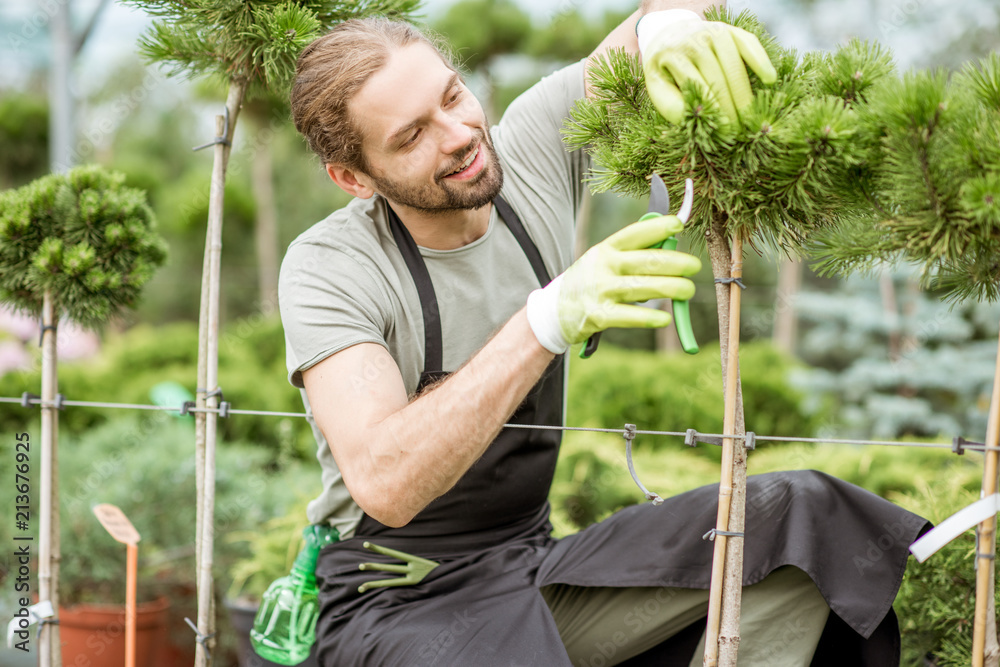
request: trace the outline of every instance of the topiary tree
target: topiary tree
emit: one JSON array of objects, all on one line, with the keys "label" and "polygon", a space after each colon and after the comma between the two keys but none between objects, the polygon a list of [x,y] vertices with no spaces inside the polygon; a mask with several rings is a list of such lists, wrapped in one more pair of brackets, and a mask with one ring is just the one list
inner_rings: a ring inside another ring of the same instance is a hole
[{"label": "topiary tree", "polygon": [[[757,36],[778,73],[776,83],[767,86],[750,72],[754,100],[733,122],[713,100],[693,84],[681,86],[686,108],[681,123],[669,124],[655,109],[647,92],[640,59],[617,52],[592,67],[593,97],[578,104],[564,130],[569,146],[588,149],[597,164],[591,176],[593,190],[611,190],[635,196],[648,194],[650,174],[658,173],[679,201],[685,179],[694,180],[694,208],[685,237],[693,248],[707,247],[716,284],[724,386],[727,397],[726,433],[745,433],[738,367],[739,292],[735,284],[719,283],[742,277],[743,243],[760,252],[800,254],[813,234],[864,214],[872,207],[866,181],[875,139],[858,115],[857,104],[894,69],[889,54],[876,45],[855,41],[831,54],[806,54],[803,58],[776,43],[752,15],[712,8],[705,17],[735,25]],[[717,536],[709,629],[717,606],[715,595],[722,559],[726,562],[721,645],[734,648],[739,636],[739,603],[742,575],[742,543]],[[718,531],[742,532],[747,453],[730,438],[725,440]],[[735,660],[735,650],[722,658],[724,663]],[[715,641],[709,632],[706,655]]]},{"label": "topiary tree", "polygon": [[[45,176],[17,189],[0,192],[0,303],[42,319],[42,417],[40,471],[39,600],[48,600],[58,609],[59,530],[56,479],[57,413],[56,331],[61,314],[87,327],[100,328],[124,309],[135,306],[142,289],[166,258],[166,246],[155,230],[155,221],[144,192],[124,185],[125,175],[90,166],[76,168],[65,174]],[[39,654],[41,665],[58,664],[60,646],[57,625],[46,624],[41,627]]]},{"label": "topiary tree", "polygon": [[[822,273],[870,272],[887,262],[917,264],[923,285],[940,289],[953,304],[973,299],[993,302],[1000,298],[1000,74],[1000,55],[994,54],[950,77],[944,70],[915,72],[885,82],[858,110],[866,131],[877,140],[871,147],[871,176],[865,181],[873,206],[867,215],[855,217],[844,226],[816,238],[814,245]],[[997,664],[1000,658],[993,607],[992,561],[995,547],[995,517],[979,525],[979,540],[990,552],[977,556],[977,593],[971,664]],[[987,434],[984,477],[983,494],[988,497],[997,491],[1000,436],[1000,360],[998,356]]]},{"label": "topiary tree", "polygon": [[197,386],[196,449],[198,498],[196,528],[199,593],[198,633],[204,641],[198,641],[196,665],[204,667],[208,664],[214,630],[212,570],[214,495],[214,458],[220,390],[218,386],[218,346],[221,232],[225,178],[235,128],[243,98],[258,96],[268,91],[283,93],[293,79],[297,56],[306,45],[343,20],[376,15],[407,17],[417,9],[421,0],[361,0],[349,3],[338,0],[290,0],[280,3],[219,0],[126,0],[130,4],[158,17],[147,34],[140,39],[140,51],[151,61],[165,64],[171,74],[218,77],[228,87],[225,115],[215,117],[214,162],[211,184],[199,323],[199,356]]}]

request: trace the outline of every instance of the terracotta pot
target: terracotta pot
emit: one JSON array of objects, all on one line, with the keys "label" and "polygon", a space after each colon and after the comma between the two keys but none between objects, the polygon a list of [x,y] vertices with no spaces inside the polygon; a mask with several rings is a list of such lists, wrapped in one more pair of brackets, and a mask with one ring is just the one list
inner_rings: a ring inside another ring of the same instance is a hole
[{"label": "terracotta pot", "polygon": [[[87,665],[91,667],[125,667],[125,604],[81,604],[66,608],[60,608],[59,624],[63,663],[68,667],[76,665]],[[152,602],[138,604],[136,612],[136,667],[159,667],[162,653],[166,645],[170,601],[165,597]]]}]

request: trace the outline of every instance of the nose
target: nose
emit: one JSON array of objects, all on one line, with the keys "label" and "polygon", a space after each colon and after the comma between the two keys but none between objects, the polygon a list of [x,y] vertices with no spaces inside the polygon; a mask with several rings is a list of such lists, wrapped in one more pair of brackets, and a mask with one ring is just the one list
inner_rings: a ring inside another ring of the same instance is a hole
[{"label": "nose", "polygon": [[464,123],[461,119],[445,112],[441,112],[438,124],[440,135],[440,146],[443,153],[450,155],[465,148],[471,143],[474,133],[472,128]]}]

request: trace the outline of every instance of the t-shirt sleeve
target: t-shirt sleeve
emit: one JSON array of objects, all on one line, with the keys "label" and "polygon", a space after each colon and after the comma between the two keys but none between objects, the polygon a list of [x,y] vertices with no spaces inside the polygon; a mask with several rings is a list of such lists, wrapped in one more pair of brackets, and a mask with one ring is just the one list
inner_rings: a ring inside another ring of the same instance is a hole
[{"label": "t-shirt sleeve", "polygon": [[495,130],[503,144],[503,151],[509,165],[538,196],[548,197],[557,196],[575,212],[582,195],[582,179],[591,162],[584,150],[569,151],[562,139],[561,129],[575,103],[585,96],[583,60],[545,77],[512,102]]},{"label": "t-shirt sleeve", "polygon": [[385,290],[360,261],[344,251],[320,244],[305,242],[291,245],[282,263],[279,279],[279,307],[286,340],[286,362],[290,384],[303,388],[301,373],[331,355],[356,344],[370,342],[387,346],[384,333],[387,327],[389,299]]}]

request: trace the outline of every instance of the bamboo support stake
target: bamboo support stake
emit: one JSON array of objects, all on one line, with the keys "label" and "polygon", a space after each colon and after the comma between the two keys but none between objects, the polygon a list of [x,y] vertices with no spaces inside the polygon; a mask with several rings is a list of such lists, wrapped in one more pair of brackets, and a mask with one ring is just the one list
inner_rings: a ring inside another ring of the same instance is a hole
[{"label": "bamboo support stake", "polygon": [[[58,556],[58,544],[53,542],[54,531],[58,530],[56,494],[57,490],[56,446],[58,414],[54,404],[57,392],[57,336],[54,299],[50,291],[46,290],[43,297],[42,324],[41,450],[39,499],[40,505],[38,579],[40,601],[52,601],[54,611],[58,616],[58,571],[53,572]],[[39,630],[38,657],[40,667],[57,667],[61,664],[58,625],[46,622]]]},{"label": "bamboo support stake", "polygon": [[[224,116],[216,116],[216,136],[225,140],[215,143],[204,264],[206,270],[202,279],[202,300],[199,323],[198,406],[214,409],[219,405],[218,395],[206,396],[218,388],[218,344],[222,233],[225,179],[234,131],[246,85],[231,81],[226,104],[228,124]],[[214,632],[214,589],[212,576],[214,543],[215,455],[218,414],[209,411],[196,421],[196,480],[199,485],[196,522],[196,542],[198,597],[198,634],[208,639]],[[208,667],[210,645],[197,642],[195,667]]]},{"label": "bamboo support stake", "polygon": [[[973,667],[985,667],[986,653],[987,633],[996,638],[996,619],[987,617],[995,592],[992,585],[995,559],[996,535],[996,517],[994,516],[981,523],[977,530],[976,583],[976,593],[973,632],[972,663]],[[995,448],[1000,444],[1000,342],[998,342],[998,355],[991,400],[986,443],[988,447]],[[998,461],[1000,463],[1000,452],[993,449],[985,452],[984,471],[982,487],[982,497],[988,497],[997,492]],[[996,658],[994,645],[992,649],[994,665]],[[988,631],[988,624],[992,624],[992,632]]]},{"label": "bamboo support stake", "polygon": [[[723,599],[723,581],[727,571],[735,571],[737,582],[742,580],[742,562],[727,562],[728,536],[717,534],[715,538],[707,626],[706,631],[704,665],[714,667],[720,664],[735,665],[739,641],[739,607],[741,599],[741,585]],[[727,360],[725,370],[725,400],[724,433],[732,435],[736,425],[738,388],[740,311],[741,289],[736,283],[730,283],[730,297]],[[729,532],[731,523],[730,516],[734,491],[734,465],[736,441],[733,437],[723,438],[722,462],[716,530]],[[742,278],[742,241],[738,238],[733,239],[730,278]],[[736,624],[735,633],[730,632],[724,637],[720,635],[723,602],[732,608],[729,614],[735,614]],[[742,525],[745,508],[741,505],[736,508],[736,523]]]}]

